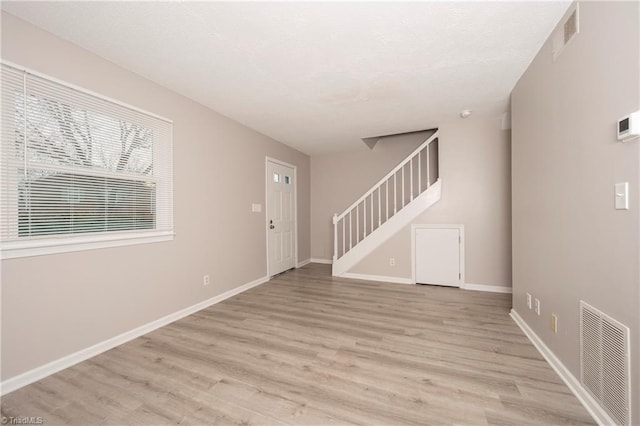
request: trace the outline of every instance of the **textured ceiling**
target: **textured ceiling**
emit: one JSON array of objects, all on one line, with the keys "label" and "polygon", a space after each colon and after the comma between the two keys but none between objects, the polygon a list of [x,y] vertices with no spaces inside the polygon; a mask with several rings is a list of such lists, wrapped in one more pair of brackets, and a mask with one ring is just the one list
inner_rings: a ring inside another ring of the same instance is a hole
[{"label": "textured ceiling", "polygon": [[499,117],[507,109],[509,93],[569,5],[569,1],[537,2],[211,2],[2,2],[2,9],[207,106],[254,129],[309,154],[365,148],[361,138],[437,127],[442,121],[454,118],[463,109],[472,109],[475,115]]}]

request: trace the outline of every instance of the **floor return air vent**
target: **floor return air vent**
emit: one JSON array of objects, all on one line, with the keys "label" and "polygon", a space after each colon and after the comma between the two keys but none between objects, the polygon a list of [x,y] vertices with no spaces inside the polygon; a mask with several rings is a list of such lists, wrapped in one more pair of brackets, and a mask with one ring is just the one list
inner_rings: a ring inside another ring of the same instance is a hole
[{"label": "floor return air vent", "polygon": [[601,406],[619,426],[626,426],[631,425],[631,418],[630,407],[631,403],[630,380],[630,353],[629,328],[585,302],[581,300],[580,307],[581,341],[581,382],[592,396],[599,402]]}]

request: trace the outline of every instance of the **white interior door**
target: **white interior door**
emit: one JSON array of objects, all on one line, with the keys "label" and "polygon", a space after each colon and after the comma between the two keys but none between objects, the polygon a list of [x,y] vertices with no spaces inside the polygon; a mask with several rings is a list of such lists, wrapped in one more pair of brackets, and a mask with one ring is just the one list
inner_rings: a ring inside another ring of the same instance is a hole
[{"label": "white interior door", "polygon": [[416,283],[451,286],[459,287],[462,278],[461,267],[461,237],[459,228],[417,228],[415,231],[415,273]]},{"label": "white interior door", "polygon": [[295,267],[295,232],[296,228],[295,205],[295,172],[294,168],[268,160],[267,165],[267,211],[268,257],[269,275],[273,276],[287,270]]}]

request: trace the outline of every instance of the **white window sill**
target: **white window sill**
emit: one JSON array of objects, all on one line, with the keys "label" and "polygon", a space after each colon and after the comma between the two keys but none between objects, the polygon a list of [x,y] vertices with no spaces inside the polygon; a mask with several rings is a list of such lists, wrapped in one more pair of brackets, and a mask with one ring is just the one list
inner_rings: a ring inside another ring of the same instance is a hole
[{"label": "white window sill", "polygon": [[85,235],[76,235],[34,240],[18,241],[3,243],[0,252],[0,259],[9,259],[53,254],[88,250],[132,245],[168,241],[173,240],[175,234],[171,231],[155,231],[157,232],[132,233]]}]

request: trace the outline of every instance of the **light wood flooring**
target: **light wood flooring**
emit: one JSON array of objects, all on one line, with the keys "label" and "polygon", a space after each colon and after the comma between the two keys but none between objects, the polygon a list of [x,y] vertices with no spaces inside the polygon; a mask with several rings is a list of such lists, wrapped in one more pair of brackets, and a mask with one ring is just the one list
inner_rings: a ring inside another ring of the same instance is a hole
[{"label": "light wood flooring", "polygon": [[41,416],[47,424],[112,425],[216,424],[315,425],[350,424],[373,425],[538,425],[593,424],[589,415],[509,317],[510,296],[431,286],[414,286],[331,278],[328,265],[311,264],[282,275],[262,285],[3,397],[2,416]]}]

